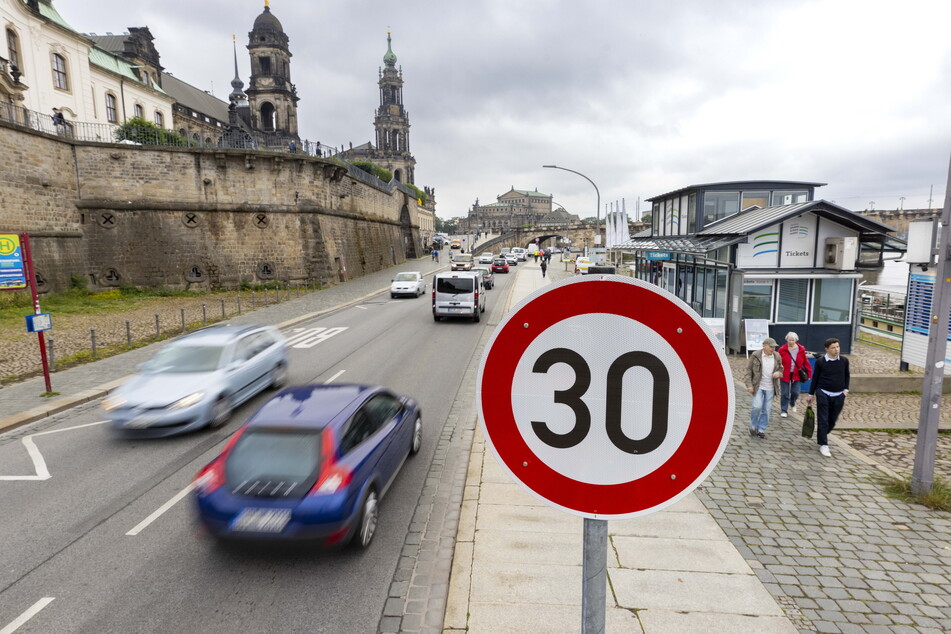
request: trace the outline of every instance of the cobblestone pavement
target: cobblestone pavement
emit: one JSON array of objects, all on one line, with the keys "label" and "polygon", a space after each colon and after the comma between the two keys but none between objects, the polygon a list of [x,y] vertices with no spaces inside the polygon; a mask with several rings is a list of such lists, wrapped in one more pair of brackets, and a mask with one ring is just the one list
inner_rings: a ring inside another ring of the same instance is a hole
[{"label": "cobblestone pavement", "polygon": [[877,482],[878,470],[835,448],[832,459],[819,455],[815,442],[799,437],[799,425],[773,415],[765,441],[748,436],[746,415],[752,398],[738,384],[735,429],[721,462],[697,494],[788,616],[804,632],[911,632],[934,633],[951,631],[951,515],[886,498]]},{"label": "cobblestone pavement", "polygon": [[[913,469],[916,440],[916,433],[890,433],[860,430],[843,430],[837,434],[851,446],[866,455],[884,463],[894,470],[909,477]],[[951,434],[939,434],[935,468],[936,473],[951,483]]]}]

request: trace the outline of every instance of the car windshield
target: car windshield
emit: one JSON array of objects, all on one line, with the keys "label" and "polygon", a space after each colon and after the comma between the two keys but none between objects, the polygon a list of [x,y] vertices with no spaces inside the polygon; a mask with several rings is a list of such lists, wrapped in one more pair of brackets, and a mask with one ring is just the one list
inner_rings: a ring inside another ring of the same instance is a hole
[{"label": "car windshield", "polygon": [[222,353],[222,346],[201,346],[175,345],[165,347],[157,353],[153,359],[146,364],[145,369],[151,373],[176,373],[211,372],[218,368]]},{"label": "car windshield", "polygon": [[506,263],[507,262],[503,259],[498,259],[494,261],[493,264],[498,265],[505,265]]},{"label": "car windshield", "polygon": [[320,434],[315,431],[256,430],[251,429],[239,438],[226,459],[226,477],[230,490],[235,494],[273,497],[302,497],[313,487],[320,465]]},{"label": "car windshield", "polygon": [[465,293],[469,293],[473,292],[474,284],[474,278],[470,277],[452,278],[446,277],[437,279],[437,292],[454,294]]},{"label": "car windshield", "polygon": [[396,275],[394,282],[395,281],[417,281],[417,277],[415,273],[400,273]]}]

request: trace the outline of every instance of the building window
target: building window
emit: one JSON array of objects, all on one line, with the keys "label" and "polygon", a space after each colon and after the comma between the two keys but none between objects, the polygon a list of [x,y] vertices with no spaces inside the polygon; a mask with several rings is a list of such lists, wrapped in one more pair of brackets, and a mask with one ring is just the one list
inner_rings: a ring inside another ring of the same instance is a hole
[{"label": "building window", "polygon": [[155,111],[154,119],[157,126],[164,127],[164,117],[162,112],[160,111]]},{"label": "building window", "polygon": [[267,75],[271,73],[271,61],[270,57],[263,56],[259,58],[260,69],[262,74]]},{"label": "building window", "polygon": [[772,206],[793,204],[807,202],[808,196],[808,191],[774,191],[772,194]]},{"label": "building window", "polygon": [[783,279],[779,280],[776,323],[806,323],[807,309],[808,279]]},{"label": "building window", "polygon": [[115,95],[107,92],[105,96],[106,114],[107,121],[111,123],[118,123],[117,110],[117,101]]},{"label": "building window", "polygon": [[812,321],[816,323],[823,322],[835,322],[848,323],[850,319],[852,302],[852,279],[816,279],[815,284],[815,290],[813,302]]},{"label": "building window", "polygon": [[735,214],[739,211],[740,196],[739,192],[708,192],[704,193],[703,212],[703,226],[705,227],[710,224],[728,216]]},{"label": "building window", "polygon": [[69,88],[66,61],[64,57],[58,54],[54,53],[52,55],[52,68],[53,72],[54,86],[58,89],[66,91],[70,89]]},{"label": "building window", "polygon": [[6,31],[6,36],[8,48],[8,59],[10,63],[18,68],[22,74],[22,70],[19,58],[19,53],[18,38],[16,34],[13,30],[8,28]]},{"label": "building window", "polygon": [[743,287],[742,308],[742,319],[770,319],[772,294],[773,286],[772,282],[757,281],[754,283],[745,283]]},{"label": "building window", "polygon": [[740,207],[741,211],[747,209],[752,206],[765,207],[769,206],[770,195],[770,191],[754,191],[752,192],[743,192],[742,203]]},{"label": "building window", "polygon": [[144,118],[144,112],[143,107],[139,104],[135,104],[134,107],[134,116],[140,118]]}]

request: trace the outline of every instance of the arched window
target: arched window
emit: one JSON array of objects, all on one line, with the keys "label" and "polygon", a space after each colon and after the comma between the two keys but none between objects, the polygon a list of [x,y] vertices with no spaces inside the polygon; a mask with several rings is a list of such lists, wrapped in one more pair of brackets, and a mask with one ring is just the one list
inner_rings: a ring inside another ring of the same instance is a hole
[{"label": "arched window", "polygon": [[155,111],[154,118],[155,124],[161,127],[164,127],[164,114],[160,111]]},{"label": "arched window", "polygon": [[135,104],[134,107],[134,116],[140,118],[144,118],[144,112],[143,107],[139,104]]},{"label": "arched window", "polygon": [[394,179],[398,182],[402,182],[402,175],[401,170],[396,169],[393,173]]},{"label": "arched window", "polygon": [[55,88],[66,91],[69,91],[69,84],[67,70],[67,66],[65,58],[57,53],[52,53],[52,67],[54,84]]},{"label": "arched window", "polygon": [[22,69],[20,61],[18,40],[18,36],[13,30],[8,28],[6,31],[6,35],[8,50],[8,59],[10,63],[18,68],[22,74]]},{"label": "arched window", "polygon": [[181,136],[186,138],[187,140],[187,130],[183,128],[180,128],[178,132]]},{"label": "arched window", "polygon": [[110,93],[106,93],[105,96],[106,114],[107,120],[111,123],[118,123],[117,108],[117,100],[114,94]]},{"label": "arched window", "polygon": [[261,128],[266,131],[274,131],[277,127],[277,118],[274,106],[268,102],[264,102],[261,106],[260,110],[261,124]]}]

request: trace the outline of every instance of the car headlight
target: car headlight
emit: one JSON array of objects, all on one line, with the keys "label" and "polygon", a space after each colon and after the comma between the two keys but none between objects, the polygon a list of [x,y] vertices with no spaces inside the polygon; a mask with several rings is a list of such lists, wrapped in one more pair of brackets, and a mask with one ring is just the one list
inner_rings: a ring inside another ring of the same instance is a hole
[{"label": "car headlight", "polygon": [[201,401],[204,397],[204,392],[196,392],[182,398],[168,406],[169,409],[178,409],[188,407]]},{"label": "car headlight", "polygon": [[122,397],[118,396],[110,396],[103,400],[101,406],[103,410],[107,411],[111,411],[126,404],[126,399]]}]

